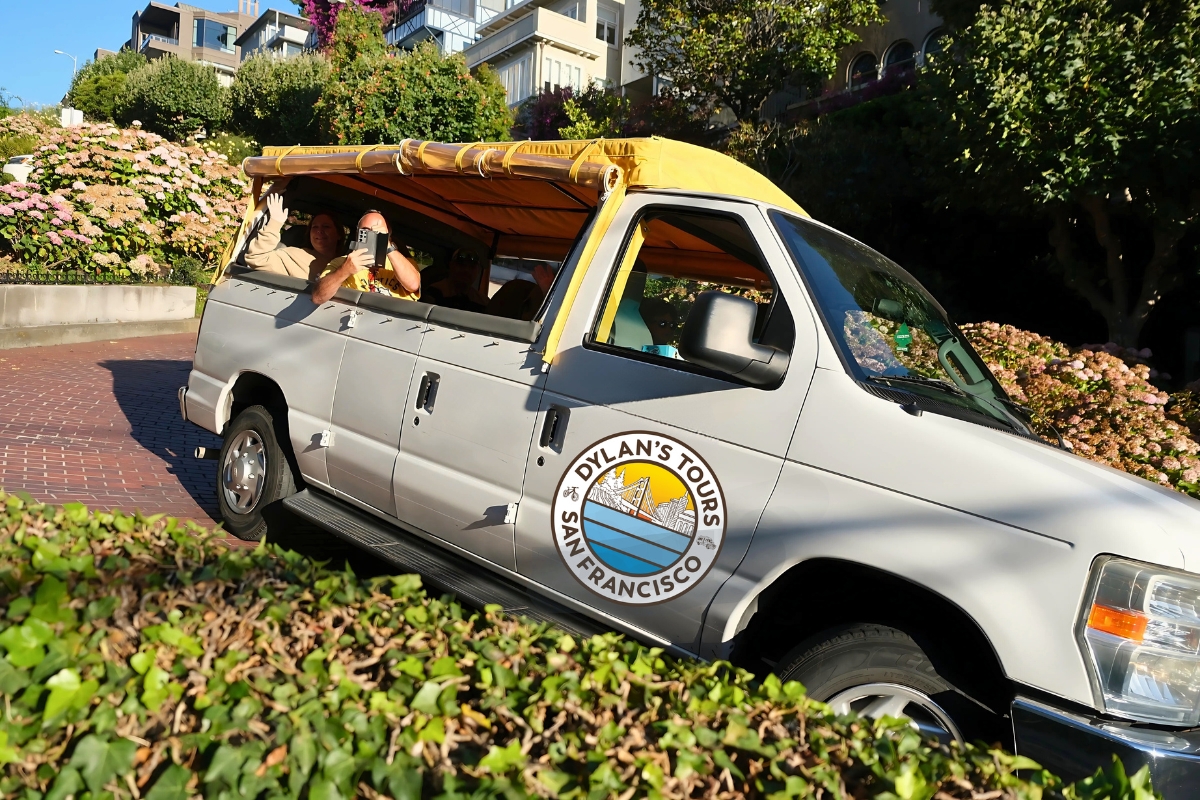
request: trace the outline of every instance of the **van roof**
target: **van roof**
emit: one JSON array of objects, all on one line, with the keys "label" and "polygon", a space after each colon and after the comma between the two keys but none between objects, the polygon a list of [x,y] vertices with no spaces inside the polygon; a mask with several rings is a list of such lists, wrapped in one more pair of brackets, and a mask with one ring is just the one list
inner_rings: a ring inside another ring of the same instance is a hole
[{"label": "van roof", "polygon": [[[382,190],[424,207],[420,210],[509,236],[572,236],[578,229],[577,220],[562,219],[564,231],[556,231],[555,216],[596,207],[603,192],[622,182],[627,189],[668,189],[745,198],[783,207],[808,216],[787,194],[759,172],[714,150],[660,137],[645,138],[448,144],[407,140],[395,145],[266,147],[261,157],[247,158],[242,167],[251,178],[309,175],[376,194]],[[522,183],[506,187],[494,186],[485,198],[479,195],[479,180],[516,179]],[[532,189],[529,179],[551,183],[543,193]],[[532,219],[529,210],[545,211]]]}]

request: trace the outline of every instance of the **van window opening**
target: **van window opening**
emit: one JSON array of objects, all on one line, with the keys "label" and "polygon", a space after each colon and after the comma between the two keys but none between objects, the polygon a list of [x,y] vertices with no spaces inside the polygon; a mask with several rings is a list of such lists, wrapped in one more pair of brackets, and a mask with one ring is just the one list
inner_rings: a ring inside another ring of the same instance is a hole
[{"label": "van window opening", "polygon": [[755,340],[763,338],[775,299],[774,284],[751,237],[738,220],[723,215],[690,213],[673,209],[646,211],[632,228],[621,259],[617,264],[592,333],[592,341],[629,352],[680,362],[678,350],[680,331],[699,293],[716,290],[741,296],[754,301],[758,309]]}]

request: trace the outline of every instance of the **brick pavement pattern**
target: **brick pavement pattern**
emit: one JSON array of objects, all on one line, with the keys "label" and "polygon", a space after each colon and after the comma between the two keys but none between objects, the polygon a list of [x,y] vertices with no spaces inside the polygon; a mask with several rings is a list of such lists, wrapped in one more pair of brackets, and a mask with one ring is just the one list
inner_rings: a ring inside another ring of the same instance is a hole
[{"label": "brick pavement pattern", "polygon": [[215,485],[218,462],[193,458],[195,446],[220,447],[220,438],[181,419],[176,390],[187,383],[196,341],[195,333],[68,345],[0,350],[0,487],[9,492],[25,491],[38,500],[58,505],[75,500],[96,508],[140,509],[148,514],[161,512],[209,526],[219,518]]}]

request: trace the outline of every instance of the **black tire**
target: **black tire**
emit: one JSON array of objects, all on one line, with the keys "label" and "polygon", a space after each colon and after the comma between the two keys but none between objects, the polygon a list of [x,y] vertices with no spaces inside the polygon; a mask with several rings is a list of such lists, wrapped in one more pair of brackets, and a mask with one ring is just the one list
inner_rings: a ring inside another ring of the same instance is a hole
[{"label": "black tire", "polygon": [[[903,712],[927,735],[944,740],[955,739],[963,740],[986,733],[979,726],[973,702],[959,692],[937,672],[928,656],[909,635],[897,629],[875,624],[851,624],[828,630],[803,642],[778,662],[776,672],[782,680],[797,680],[805,686],[811,698],[833,704],[836,712],[845,713],[847,708],[861,714],[870,714],[871,709],[886,704],[889,690],[896,704],[908,699]],[[887,687],[899,687],[912,693],[907,699],[900,690]],[[862,699],[853,699],[859,693],[863,693]],[[897,717],[901,713],[885,712]]]},{"label": "black tire", "polygon": [[270,528],[278,527],[276,520],[287,516],[280,514],[279,501],[297,492],[297,485],[288,456],[280,442],[276,420],[265,406],[257,405],[244,409],[231,424],[225,434],[220,456],[217,478],[217,492],[221,514],[227,530],[244,541],[260,541]]}]

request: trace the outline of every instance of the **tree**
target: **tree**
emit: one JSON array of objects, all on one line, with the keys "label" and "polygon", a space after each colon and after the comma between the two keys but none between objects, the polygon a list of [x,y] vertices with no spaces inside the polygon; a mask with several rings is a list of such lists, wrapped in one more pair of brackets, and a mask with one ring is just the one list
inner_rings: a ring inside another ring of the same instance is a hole
[{"label": "tree", "polygon": [[647,74],[669,78],[672,93],[690,106],[710,110],[729,109],[739,121],[755,121],[763,102],[787,83],[817,93],[835,69],[840,50],[859,38],[853,28],[880,21],[877,0],[643,0],[637,23],[626,43],[639,49],[632,61]]},{"label": "tree", "polygon": [[[324,49],[330,45],[334,38],[334,34],[340,18],[340,11],[348,6],[347,0],[292,0],[312,25],[316,33],[319,46]],[[381,25],[387,21],[389,16],[399,13],[404,13],[416,0],[349,0],[355,8],[377,12],[375,17]]]},{"label": "tree", "polygon": [[143,54],[130,50],[122,50],[97,60],[86,62],[74,77],[70,88],[64,100],[71,106],[82,111],[87,118],[94,121],[113,121],[116,107],[125,90],[127,74],[147,64]]},{"label": "tree", "polygon": [[469,142],[507,139],[511,123],[504,87],[486,64],[473,77],[462,54],[443,55],[432,41],[423,43],[411,52],[387,52],[380,28],[363,22],[378,16],[349,6],[339,16],[336,35],[331,45],[331,73],[317,107],[323,135],[331,144],[361,144],[394,143],[406,138]]},{"label": "tree", "polygon": [[[1200,219],[1200,112],[1195,91],[1200,82],[1200,7],[1186,0],[1015,0],[996,9],[982,8],[977,18],[957,36],[949,57],[935,60],[927,89],[930,104],[940,115],[927,131],[932,160],[944,157],[958,166],[946,195],[987,208],[1038,214],[1047,220],[1056,263],[1065,279],[1106,321],[1111,342],[1135,347],[1145,321],[1162,298],[1182,282],[1181,252]],[[949,144],[943,156],[933,155],[940,143]]]},{"label": "tree", "polygon": [[245,60],[239,68],[230,91],[231,126],[263,145],[280,145],[318,142],[321,137],[315,108],[330,73],[329,61],[318,55],[309,54],[282,59],[261,52]]},{"label": "tree", "polygon": [[176,141],[183,141],[204,128],[210,135],[227,117],[227,91],[220,84],[213,67],[168,56],[154,60],[132,72],[127,77],[126,90],[115,111],[116,118],[124,125],[138,119],[146,129]]}]

